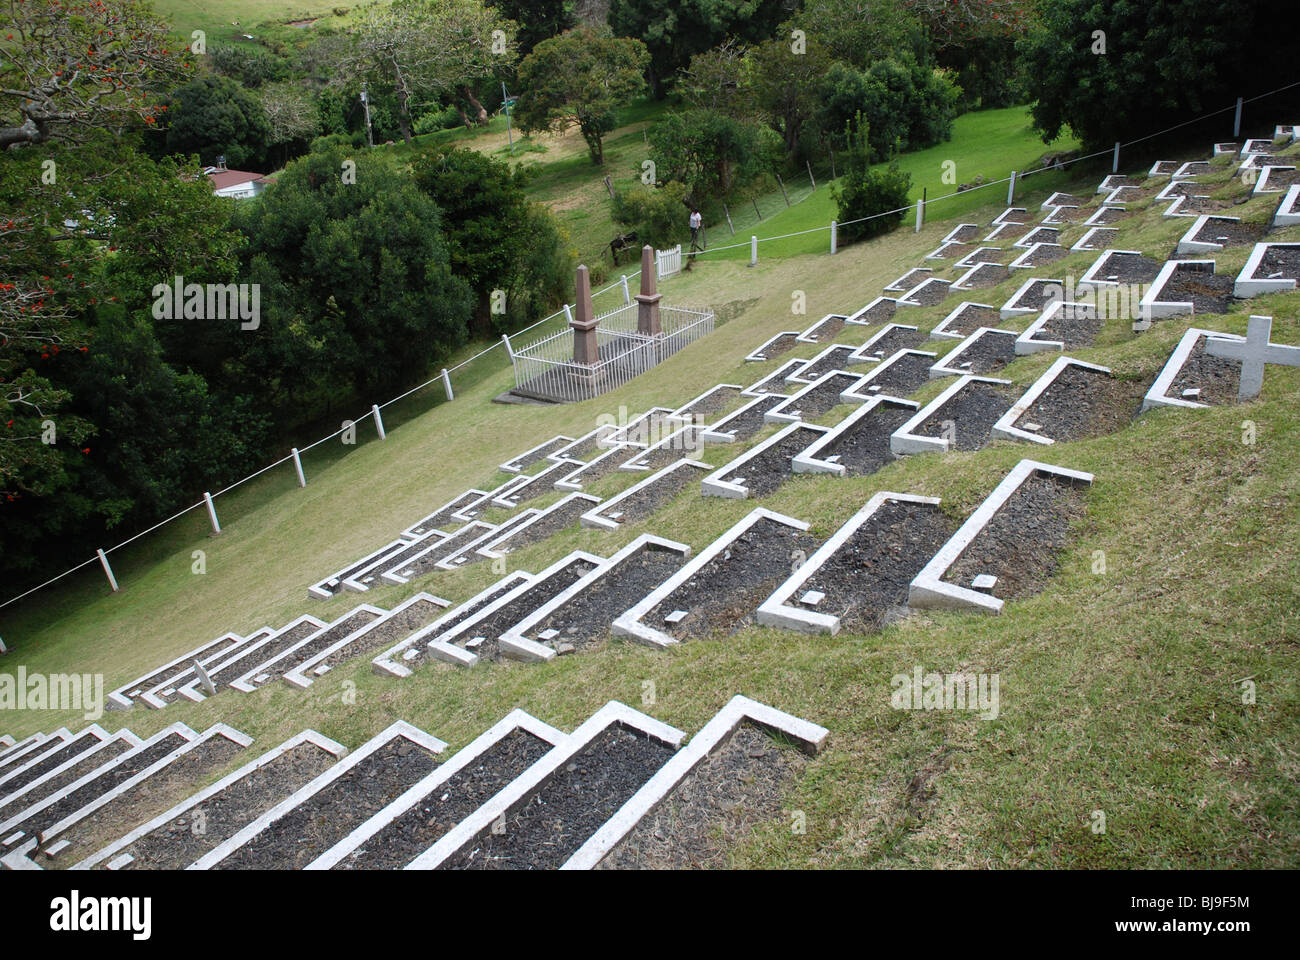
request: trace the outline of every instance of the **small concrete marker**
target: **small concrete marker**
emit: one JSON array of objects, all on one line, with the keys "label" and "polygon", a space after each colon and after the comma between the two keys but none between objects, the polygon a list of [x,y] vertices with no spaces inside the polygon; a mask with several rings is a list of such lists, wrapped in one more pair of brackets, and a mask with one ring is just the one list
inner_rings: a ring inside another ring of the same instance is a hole
[{"label": "small concrete marker", "polygon": [[990,593],[998,581],[996,576],[989,574],[980,574],[973,578],[971,585],[973,589]]},{"label": "small concrete marker", "polygon": [[116,871],[121,869],[133,862],[135,858],[129,854],[123,854],[113,859],[106,864],[106,869],[112,871]]},{"label": "small concrete marker", "polygon": [[683,610],[676,610],[664,617],[666,623],[674,624],[679,622],[687,616],[687,611]]},{"label": "small concrete marker", "polygon": [[807,605],[812,606],[820,604],[825,597],[825,592],[809,590],[801,598],[800,602]]}]

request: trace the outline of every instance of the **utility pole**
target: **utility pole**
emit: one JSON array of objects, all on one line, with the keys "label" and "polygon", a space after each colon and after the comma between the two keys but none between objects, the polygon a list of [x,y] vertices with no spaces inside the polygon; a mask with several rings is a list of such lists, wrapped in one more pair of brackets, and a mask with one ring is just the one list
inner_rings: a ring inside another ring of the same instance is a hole
[{"label": "utility pole", "polygon": [[507,129],[509,146],[511,155],[513,155],[513,141],[511,125],[511,117],[513,102],[507,92],[506,86],[504,81],[502,81],[503,107],[507,120]]},{"label": "utility pole", "polygon": [[360,94],[360,98],[363,105],[365,116],[367,131],[367,139],[368,147],[373,148],[373,137],[366,85],[363,81],[362,90]]}]

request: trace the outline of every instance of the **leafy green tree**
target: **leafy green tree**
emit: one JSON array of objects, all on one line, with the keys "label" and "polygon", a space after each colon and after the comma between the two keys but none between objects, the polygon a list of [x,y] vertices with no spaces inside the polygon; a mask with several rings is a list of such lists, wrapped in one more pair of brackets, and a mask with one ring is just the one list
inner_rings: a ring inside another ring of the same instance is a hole
[{"label": "leafy green tree", "polygon": [[197,154],[204,164],[214,164],[220,156],[225,156],[227,165],[232,168],[260,165],[265,161],[271,138],[271,129],[261,104],[239,84],[225,77],[209,75],[197,78],[173,92],[169,106],[169,122],[165,143],[167,152],[184,155]]},{"label": "leafy green tree", "polygon": [[844,135],[849,145],[846,155],[846,168],[839,180],[832,184],[832,194],[837,204],[840,239],[846,242],[873,237],[894,230],[902,222],[911,186],[910,176],[899,168],[896,160],[891,161],[887,169],[872,169],[868,125],[859,115]]},{"label": "leafy green tree", "polygon": [[782,136],[787,156],[798,159],[801,140],[806,126],[814,123],[820,104],[818,98],[819,82],[831,65],[822,47],[812,45],[803,53],[795,53],[785,39],[773,39],[753,48],[748,55],[751,66],[751,81],[757,106],[763,113],[772,129]]},{"label": "leafy green tree", "polygon": [[611,209],[612,217],[616,223],[636,234],[638,244],[650,244],[662,250],[682,240],[686,234],[688,221],[684,213],[686,202],[686,186],[679,182],[671,181],[658,188],[634,187],[626,191],[616,191]]},{"label": "leafy green tree", "polygon": [[629,102],[644,90],[643,72],[649,59],[645,47],[639,40],[615,38],[606,31],[600,32],[583,27],[542,42],[520,64],[518,69],[519,99],[515,116],[524,132],[547,130],[558,132],[576,124],[587,143],[592,161],[598,165],[603,163],[603,136],[615,128],[616,108]]},{"label": "leafy green tree", "polygon": [[659,179],[681,181],[686,187],[685,203],[701,205],[727,198],[736,187],[773,168],[780,161],[781,144],[774,134],[752,121],[738,119],[712,110],[696,109],[669,113],[651,130],[650,137],[651,154]]},{"label": "leafy green tree", "polygon": [[959,92],[945,71],[924,68],[907,54],[900,59],[888,58],[877,61],[865,72],[838,61],[831,65],[819,82],[816,96],[820,103],[818,118],[822,131],[839,147],[847,146],[843,133],[859,111],[869,127],[873,162],[881,162],[895,149],[920,149],[950,139]]},{"label": "leafy green tree", "polygon": [[498,10],[503,17],[518,24],[516,39],[521,57],[528,54],[542,41],[553,37],[574,26],[575,20],[569,5],[563,0],[489,0],[489,5]]},{"label": "leafy green tree", "polygon": [[[485,337],[541,315],[546,307],[566,295],[571,258],[564,249],[559,230],[548,210],[531,202],[525,190],[527,173],[474,150],[448,149],[419,158],[414,167],[415,184],[440,207],[452,272],[469,283],[475,297],[473,334]],[[494,290],[504,295],[503,309],[494,327],[491,300]]]},{"label": "leafy green tree", "polygon": [[208,55],[211,65],[219,74],[237,81],[249,89],[256,89],[265,84],[287,80],[289,76],[289,66],[283,59],[259,43],[241,43],[237,44],[215,43],[209,46]]}]

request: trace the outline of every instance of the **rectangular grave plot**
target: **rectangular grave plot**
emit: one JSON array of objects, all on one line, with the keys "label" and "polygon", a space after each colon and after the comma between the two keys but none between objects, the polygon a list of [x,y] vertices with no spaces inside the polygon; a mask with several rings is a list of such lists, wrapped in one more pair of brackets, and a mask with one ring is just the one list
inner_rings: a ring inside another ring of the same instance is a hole
[{"label": "rectangular grave plot", "polygon": [[854,392],[863,396],[869,396],[874,392],[901,397],[910,394],[929,381],[929,371],[936,358],[934,353],[908,350],[896,353],[874,370],[855,387]]},{"label": "rectangular grave plot", "polygon": [[1146,257],[1137,252],[1108,250],[1091,266],[1077,285],[1080,289],[1090,286],[1149,283],[1158,275],[1163,263]]},{"label": "rectangular grave plot", "polygon": [[[0,773],[7,769],[12,770],[15,764],[19,764],[30,761],[32,752],[36,750],[47,740],[62,739],[62,737],[47,736],[43,733],[36,733],[10,746],[0,754]],[[46,747],[54,745],[50,743]]]},{"label": "rectangular grave plot", "polygon": [[466,491],[433,512],[403,533],[413,540],[422,538],[442,527],[451,527],[461,523],[457,516],[464,508],[485,496],[489,492],[473,488]]},{"label": "rectangular grave plot", "polygon": [[70,786],[98,768],[140,746],[142,741],[123,730],[111,738],[34,781],[20,790],[10,791],[0,801],[0,822],[26,809],[34,807],[64,791]]},{"label": "rectangular grave plot", "polygon": [[995,224],[1010,223],[1023,224],[1028,218],[1028,213],[1027,208],[1008,207],[991,222]]},{"label": "rectangular grave plot", "polygon": [[1016,354],[1025,355],[1036,352],[1088,346],[1094,344],[1105,323],[1092,304],[1060,302],[1053,304],[1018,337],[1015,344]]},{"label": "rectangular grave plot", "polygon": [[1098,227],[1090,227],[1070,249],[1073,252],[1102,250],[1109,246],[1118,236],[1119,232],[1116,228]]},{"label": "rectangular grave plot", "polygon": [[950,293],[951,282],[931,277],[909,290],[898,300],[899,306],[932,306],[940,304]]},{"label": "rectangular grave plot", "polygon": [[601,504],[599,498],[584,494],[574,493],[564,498],[530,519],[525,523],[509,531],[503,536],[491,540],[477,550],[482,557],[494,559],[505,556],[519,549],[542,541],[571,527],[577,527],[580,515]]},{"label": "rectangular grave plot", "polygon": [[253,869],[266,870],[301,869],[322,854],[355,827],[395,800],[407,789],[434,769],[438,763],[437,755],[424,746],[400,736],[395,736],[352,767],[276,819],[212,867],[219,870]]},{"label": "rectangular grave plot", "polygon": [[20,766],[0,779],[0,797],[7,797],[87,752],[108,739],[109,734],[96,724],[85,731],[55,745],[47,750],[34,752],[30,762]]},{"label": "rectangular grave plot", "polygon": [[701,438],[704,429],[691,424],[672,432],[658,442],[625,461],[620,467],[621,471],[636,472],[656,471],[682,458],[690,458],[701,451],[705,443]]},{"label": "rectangular grave plot", "polygon": [[620,444],[601,453],[557,480],[553,485],[555,489],[574,491],[582,490],[586,484],[595,482],[616,471],[620,466],[638,455],[644,449],[644,445]]},{"label": "rectangular grave plot", "polygon": [[[1052,207],[1047,211],[1040,223],[1046,225],[1060,225],[1076,223],[1085,218],[1084,214],[1078,206],[1066,205]],[[1123,187],[1111,192],[1103,202],[1115,203],[1122,197],[1129,200],[1136,199],[1136,188]]]},{"label": "rectangular grave plot", "polygon": [[652,437],[663,435],[667,416],[672,413],[672,408],[655,407],[634,418],[625,425],[608,434],[601,442],[604,447],[612,447],[619,444],[648,445]]},{"label": "rectangular grave plot", "polygon": [[644,625],[679,640],[731,633],[754,620],[755,610],[789,574],[792,557],[810,555],[818,545],[817,540],[807,533],[770,519],[761,519],[736,538],[639,619]]},{"label": "rectangular grave plot", "polygon": [[1182,164],[1178,161],[1170,160],[1160,160],[1155,163],[1150,170],[1148,176],[1152,177],[1159,176],[1172,176]]},{"label": "rectangular grave plot", "polygon": [[383,571],[390,569],[392,565],[423,552],[435,544],[442,543],[455,534],[444,534],[440,531],[433,530],[413,540],[399,540],[390,545],[390,549],[384,549],[372,555],[374,559],[355,568],[353,573],[341,580],[343,588],[357,592],[364,592],[381,583],[380,578]]},{"label": "rectangular grave plot", "polygon": [[601,442],[604,438],[614,431],[614,427],[610,425],[602,425],[553,452],[546,458],[554,462],[567,458],[585,462],[598,455],[605,449]]},{"label": "rectangular grave plot", "polygon": [[1101,207],[1084,222],[1089,226],[1107,226],[1115,223],[1129,216],[1129,212],[1124,208],[1112,205]]},{"label": "rectangular grave plot", "polygon": [[915,326],[890,323],[861,346],[854,350],[850,356],[849,363],[878,362],[891,356],[900,350],[911,349],[920,346],[926,339]]},{"label": "rectangular grave plot", "polygon": [[829,372],[846,368],[851,361],[850,358],[857,348],[851,345],[835,344],[826,348],[787,378],[790,383],[810,383]]},{"label": "rectangular grave plot", "polygon": [[737,442],[749,439],[763,427],[766,422],[766,413],[779,405],[789,398],[786,394],[777,393],[762,395],[752,400],[736,411],[707,428],[701,435],[705,442]]},{"label": "rectangular grave plot", "polygon": [[[324,772],[338,760],[337,754],[322,744],[333,743],[314,736],[286,749],[274,751],[277,755],[271,759],[260,758],[227,777],[215,790],[204,789],[192,805],[187,800],[169,812],[173,815],[147,825],[148,829],[136,838],[123,837],[78,866],[89,868],[107,869],[123,855],[130,858],[113,869],[144,870],[180,870],[207,854],[285,798]],[[197,818],[202,820],[203,831],[195,831]],[[333,750],[343,751],[339,745],[333,744]]]},{"label": "rectangular grave plot", "polygon": [[[1064,192],[1055,192],[1040,205],[1040,210],[1046,210],[1052,207],[1065,205],[1078,206],[1086,202],[1084,199]],[[1109,186],[1112,190],[1117,187],[1126,184],[1114,183]]]},{"label": "rectangular grave plot", "polygon": [[1247,245],[1257,243],[1262,237],[1265,231],[1259,225],[1243,222],[1237,218],[1229,217],[1206,216],[1198,219],[1183,237],[1178,246],[1176,253],[1219,251],[1227,246]]},{"label": "rectangular grave plot", "polygon": [[390,646],[442,616],[448,605],[447,601],[421,594],[404,603],[389,615],[375,622],[355,636],[307,659],[293,670],[286,672],[285,677],[292,685],[302,687],[309,686],[315,678],[351,660]]},{"label": "rectangular grave plot", "polygon": [[792,459],[829,431],[828,428],[799,424],[792,424],[780,431],[779,437],[746,454],[710,475],[704,482],[704,493],[717,495],[710,482],[715,481],[723,485],[742,488],[749,498],[763,497],[775,491],[793,472]]},{"label": "rectangular grave plot", "polygon": [[645,519],[694,483],[702,473],[708,471],[708,465],[694,460],[681,460],[664,468],[620,494],[607,500],[599,507],[583,515],[580,522],[585,526],[616,529],[618,525],[635,523]]},{"label": "rectangular grave plot", "polygon": [[778,334],[766,341],[745,357],[746,362],[763,362],[774,359],[786,353],[798,345],[799,331],[785,331]]},{"label": "rectangular grave plot", "polygon": [[891,292],[900,292],[912,289],[934,273],[931,268],[913,268],[884,288],[884,290]]},{"label": "rectangular grave plot", "polygon": [[961,223],[943,238],[944,242],[958,242],[965,243],[973,241],[983,229],[978,224],[968,223]]},{"label": "rectangular grave plot", "polygon": [[[237,680],[252,666],[284,651],[326,626],[322,620],[312,617],[300,619],[264,641],[240,648],[229,658],[216,664],[207,670],[210,681],[218,691]],[[199,680],[196,676],[184,686],[178,689],[178,693],[188,699],[202,699],[204,695],[199,688]]]},{"label": "rectangular grave plot", "polygon": [[874,398],[801,454],[795,457],[792,462],[795,472],[832,472],[842,475],[865,475],[873,473],[896,458],[890,450],[890,436],[917,412],[918,406],[913,402],[880,396]]},{"label": "rectangular grave plot", "polygon": [[948,354],[932,366],[930,373],[932,377],[951,375],[984,374],[1000,370],[1016,358],[1015,347],[1018,334],[1013,331],[985,328],[980,328]]},{"label": "rectangular grave plot", "polygon": [[1044,266],[1066,257],[1070,251],[1062,245],[1051,243],[1035,243],[1009,265],[1011,270]]},{"label": "rectangular grave plot", "polygon": [[1038,425],[1040,435],[1059,442],[1076,440],[1113,432],[1129,424],[1139,410],[1146,385],[1118,379],[1107,372],[1074,363],[1066,363],[1027,410],[1018,419],[1015,425],[1024,430],[1029,423]]},{"label": "rectangular grave plot", "polygon": [[747,396],[759,396],[767,394],[784,394],[786,390],[785,382],[787,377],[806,362],[806,360],[793,359],[785,362],[778,368],[744,389],[741,393]]},{"label": "rectangular grave plot", "polygon": [[552,491],[555,481],[562,478],[584,464],[581,460],[565,459],[550,464],[533,474],[529,475],[527,479],[507,492],[491,501],[492,506],[510,509],[531,501]]},{"label": "rectangular grave plot", "polygon": [[[168,764],[118,795],[57,835],[57,840],[69,844],[59,849],[56,860],[61,865],[71,865],[121,836],[123,828],[145,823],[192,792],[194,783],[232,763],[245,748],[249,740],[232,730],[229,737],[220,733],[208,736]],[[43,837],[42,846],[49,846]]]},{"label": "rectangular grave plot", "polygon": [[1005,244],[1022,236],[1034,227],[1027,223],[1009,222],[997,223],[995,222],[991,231],[981,241],[987,244],[992,243]]},{"label": "rectangular grave plot", "polygon": [[1050,304],[1064,299],[1064,285],[1062,280],[1034,278],[1025,283],[1003,306],[1000,312],[1004,320],[1021,314],[1040,313]]},{"label": "rectangular grave plot", "polygon": [[959,259],[965,257],[972,249],[971,244],[958,242],[943,242],[938,248],[926,255],[925,260],[934,260]]},{"label": "rectangular grave plot", "polygon": [[[410,536],[404,535],[386,544],[308,587],[308,597],[316,599],[327,599],[336,595],[346,588],[356,589],[357,578],[359,574],[371,572],[373,568],[387,557],[402,549],[426,535],[424,533]],[[427,535],[441,536],[443,532],[429,529]]]},{"label": "rectangular grave plot", "polygon": [[744,722],[682,779],[653,811],[642,818],[594,869],[628,870],[633,869],[728,869],[733,845],[750,834],[756,826],[783,819],[782,799],[809,762],[799,750],[779,741],[753,722]]},{"label": "rectangular grave plot", "polygon": [[470,764],[435,785],[429,794],[369,838],[359,847],[332,866],[332,870],[399,870],[439,840],[445,833],[487,801],[546,754],[554,745],[522,728],[517,727],[490,746]]},{"label": "rectangular grave plot", "polygon": [[1040,592],[1057,569],[1057,559],[1066,542],[1070,523],[1084,513],[1084,488],[1067,478],[1035,472],[1021,483],[947,570],[942,579],[952,585],[968,588],[982,575],[997,577],[989,592],[1003,601],[1023,598]]},{"label": "rectangular grave plot", "polygon": [[1011,388],[976,379],[968,382],[938,409],[911,430],[920,437],[948,439],[948,450],[971,451],[980,449],[989,442],[993,427],[1014,403],[1019,393]]},{"label": "rectangular grave plot", "polygon": [[824,343],[838,335],[843,329],[847,319],[846,315],[829,314],[802,332],[797,339],[802,342]]},{"label": "rectangular grave plot", "polygon": [[488,829],[442,864],[439,869],[554,869],[560,866],[672,757],[675,748],[639,730],[615,722],[597,736],[523,803],[517,804],[505,814],[503,829]]},{"label": "rectangular grave plot", "polygon": [[575,438],[561,435],[553,438],[525,452],[514,459],[501,465],[500,469],[505,472],[518,473],[527,471],[529,467],[546,459],[558,450],[574,442]]},{"label": "rectangular grave plot", "polygon": [[1300,279],[1300,243],[1261,243],[1256,245],[1237,279],[1233,294],[1240,299],[1262,294],[1295,290]]},{"label": "rectangular grave plot", "polygon": [[669,416],[669,420],[698,425],[708,423],[740,399],[741,386],[734,384],[719,384],[680,407]]},{"label": "rectangular grave plot", "polygon": [[271,656],[259,658],[259,662],[249,665],[241,676],[230,684],[234,688],[248,693],[264,684],[282,676],[307,660],[383,616],[386,611],[368,604],[357,608],[325,627],[316,631],[297,643]]},{"label": "rectangular grave plot", "polygon": [[387,563],[380,573],[380,581],[401,584],[437,570],[442,562],[456,556],[468,545],[478,540],[485,534],[493,532],[497,527],[480,521],[473,521],[431,546],[427,545],[421,552],[413,549],[406,551],[393,562]]},{"label": "rectangular grave plot", "polygon": [[897,308],[897,299],[883,296],[875,299],[851,316],[848,322],[859,325],[872,325],[878,323],[887,323],[895,315]]},{"label": "rectangular grave plot", "polygon": [[986,289],[998,285],[1008,279],[1010,275],[1010,268],[999,264],[980,263],[972,266],[952,284],[952,289],[957,290],[965,290]]},{"label": "rectangular grave plot", "polygon": [[1235,404],[1238,400],[1241,362],[1235,359],[1211,356],[1205,352],[1206,337],[1202,335],[1197,337],[1185,361],[1174,378],[1171,387],[1167,392],[1168,396],[1185,399],[1208,405]]},{"label": "rectangular grave plot", "polygon": [[480,532],[478,536],[464,543],[460,549],[438,562],[436,566],[440,569],[451,570],[460,569],[484,559],[484,555],[479,551],[487,544],[518,530],[530,521],[542,515],[542,511],[536,508],[529,508],[517,512],[497,526],[489,530]]},{"label": "rectangular grave plot", "polygon": [[992,264],[997,265],[1004,264],[1007,258],[1002,247],[980,246],[953,265],[958,268],[969,269],[979,264]]},{"label": "rectangular grave plot", "polygon": [[104,763],[86,776],[90,778],[57,795],[53,802],[43,805],[42,809],[33,811],[12,825],[20,825],[22,830],[30,836],[37,836],[143,771],[193,739],[177,732],[163,734],[112,761]]},{"label": "rectangular grave plot", "polygon": [[123,686],[109,694],[105,706],[110,709],[129,707],[135,698],[159,684],[190,669],[191,662],[196,659],[203,663],[220,655],[243,642],[245,638],[237,634],[227,633],[174,659],[162,667]]},{"label": "rectangular grave plot", "polygon": [[980,327],[992,326],[1000,320],[999,310],[995,306],[967,301],[962,303],[950,313],[930,331],[930,339],[963,339]]},{"label": "rectangular grave plot", "polygon": [[773,407],[764,416],[768,422],[792,422],[796,420],[810,420],[822,416],[842,403],[841,394],[857,385],[862,378],[847,372],[837,371],[823,375],[819,380],[797,392]]}]

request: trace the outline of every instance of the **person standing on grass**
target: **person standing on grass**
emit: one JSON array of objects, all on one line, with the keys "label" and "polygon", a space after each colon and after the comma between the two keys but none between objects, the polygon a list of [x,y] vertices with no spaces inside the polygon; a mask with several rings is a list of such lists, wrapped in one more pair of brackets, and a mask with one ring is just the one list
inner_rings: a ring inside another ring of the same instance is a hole
[{"label": "person standing on grass", "polygon": [[691,244],[692,250],[700,249],[698,242],[699,234],[702,228],[702,215],[697,208],[693,208],[689,221],[691,236]]}]

